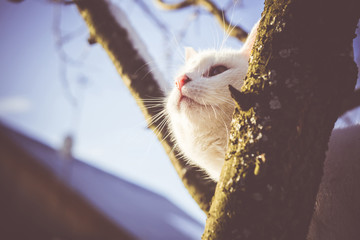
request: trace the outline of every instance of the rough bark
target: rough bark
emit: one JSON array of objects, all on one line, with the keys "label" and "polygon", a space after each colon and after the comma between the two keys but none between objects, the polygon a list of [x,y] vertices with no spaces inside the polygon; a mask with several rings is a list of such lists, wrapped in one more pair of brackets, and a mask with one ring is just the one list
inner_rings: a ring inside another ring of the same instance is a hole
[{"label": "rough bark", "polygon": [[345,99],[342,104],[342,109],[339,115],[340,116],[344,114],[349,111],[353,110],[355,108],[360,106],[360,89],[357,89],[357,90],[352,93],[354,94],[352,94]]},{"label": "rough bark", "polygon": [[143,113],[148,122],[149,126],[156,134],[159,140],[162,144],[183,183],[203,211],[208,212],[215,187],[215,184],[208,180],[204,180],[203,175],[198,169],[187,165],[183,159],[179,158],[179,153],[175,148],[169,137],[167,126],[163,127],[159,127],[161,122],[164,120],[162,116],[152,123],[150,119],[163,110],[162,106],[155,108],[150,108],[145,104],[144,99],[165,97],[149,68],[146,62],[130,40],[129,35],[126,29],[118,24],[110,13],[107,2],[103,0],[77,0],[76,3],[79,11],[89,28],[91,37],[103,47],[108,54],[124,82],[129,89]]},{"label": "rough bark", "polygon": [[[234,98],[238,103],[233,116],[232,127],[226,159],[209,213],[203,239],[230,239],[305,239],[313,212],[316,194],[320,183],[327,144],[332,128],[341,110],[342,100],[352,93],[356,82],[357,72],[351,53],[352,40],[355,36],[355,29],[359,15],[359,1],[349,0],[341,2],[335,1],[293,0],[265,0],[265,6],[245,83],[240,93],[230,87]],[[339,31],[335,36],[333,29]]]}]

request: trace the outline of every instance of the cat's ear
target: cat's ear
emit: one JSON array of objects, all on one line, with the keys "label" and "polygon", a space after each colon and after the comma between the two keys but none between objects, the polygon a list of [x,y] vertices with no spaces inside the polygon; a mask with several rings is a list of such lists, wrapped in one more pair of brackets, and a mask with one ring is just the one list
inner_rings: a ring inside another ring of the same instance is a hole
[{"label": "cat's ear", "polygon": [[252,48],[254,44],[257,34],[257,32],[260,20],[254,25],[254,26],[248,36],[244,44],[241,49],[241,53],[242,52],[248,56],[250,56]]},{"label": "cat's ear", "polygon": [[197,53],[192,47],[185,47],[185,60],[186,62],[192,57],[198,54]]}]

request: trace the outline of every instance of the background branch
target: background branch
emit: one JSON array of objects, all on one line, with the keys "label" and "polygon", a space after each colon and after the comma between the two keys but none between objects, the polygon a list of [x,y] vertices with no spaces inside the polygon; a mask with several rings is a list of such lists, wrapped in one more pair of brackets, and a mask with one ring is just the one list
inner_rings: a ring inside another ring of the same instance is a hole
[{"label": "background branch", "polygon": [[166,3],[162,0],[155,0],[156,4],[160,7],[165,10],[176,10],[181,9],[186,7],[191,6],[196,4],[197,0],[185,0],[178,3],[172,3],[174,4]]},{"label": "background branch", "polygon": [[166,3],[162,0],[155,0],[158,6],[166,10],[175,10],[187,7],[196,5],[201,6],[204,8],[213,15],[220,25],[230,36],[235,37],[244,43],[247,37],[247,32],[240,27],[235,25],[232,25],[228,20],[225,15],[223,11],[218,8],[212,1],[208,0],[186,0],[179,3],[173,4]]},{"label": "background branch", "polygon": [[77,0],[76,3],[80,13],[89,27],[90,33],[105,50],[113,62],[122,79],[134,97],[148,122],[149,127],[154,131],[169,157],[183,183],[203,211],[208,212],[215,187],[214,183],[208,180],[204,180],[203,174],[199,170],[186,164],[184,160],[178,157],[180,155],[170,140],[167,126],[161,127],[161,123],[165,117],[156,118],[152,123],[151,118],[163,110],[162,106],[151,108],[146,105],[143,99],[156,98],[165,97],[154,76],[148,67],[147,63],[139,52],[134,46],[129,36],[130,34],[127,29],[119,24],[112,15],[107,2],[103,0]]}]

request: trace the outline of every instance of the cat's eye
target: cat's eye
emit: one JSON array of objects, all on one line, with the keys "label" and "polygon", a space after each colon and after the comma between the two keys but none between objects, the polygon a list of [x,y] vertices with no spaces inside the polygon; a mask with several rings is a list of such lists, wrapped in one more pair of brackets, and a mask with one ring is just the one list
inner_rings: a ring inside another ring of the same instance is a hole
[{"label": "cat's eye", "polygon": [[212,66],[209,70],[204,76],[206,77],[210,77],[215,76],[224,72],[229,69],[226,66],[222,65],[215,65],[217,66]]}]

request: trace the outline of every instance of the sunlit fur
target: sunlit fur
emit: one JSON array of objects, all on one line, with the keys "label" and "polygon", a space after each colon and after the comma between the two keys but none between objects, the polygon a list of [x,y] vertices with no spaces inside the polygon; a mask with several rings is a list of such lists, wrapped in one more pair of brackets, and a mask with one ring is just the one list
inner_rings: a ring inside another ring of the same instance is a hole
[{"label": "sunlit fur", "polygon": [[[257,25],[253,29],[249,36],[250,40],[246,41],[242,48],[238,50],[227,49],[213,50],[205,50],[197,53],[192,48],[186,48],[185,56],[186,60],[184,65],[179,71],[175,79],[185,74],[192,80],[182,87],[181,92],[186,98],[179,102],[181,94],[178,88],[174,87],[167,99],[166,111],[170,121],[170,128],[176,143],[184,155],[190,162],[199,166],[214,180],[217,181],[219,177],[225,154],[234,104],[229,91],[229,84],[240,90],[247,71],[249,54],[255,38]],[[229,69],[220,74],[210,77],[206,77],[206,72],[213,66],[219,65],[225,66]]]},{"label": "sunlit fur", "polygon": [[[228,131],[234,106],[228,88],[229,84],[240,90],[248,67],[247,58],[241,51],[227,50],[218,51],[212,50],[207,50],[195,54],[188,59],[178,75],[180,76],[185,74],[192,80],[182,87],[182,95],[189,98],[184,99],[179,103],[180,95],[180,91],[175,87],[169,95],[166,107],[169,118],[172,131],[178,145],[187,158],[204,169],[213,179],[218,180],[219,172],[223,163],[228,137]],[[223,65],[230,69],[220,74],[209,78],[203,76],[206,71],[213,65]]]}]

